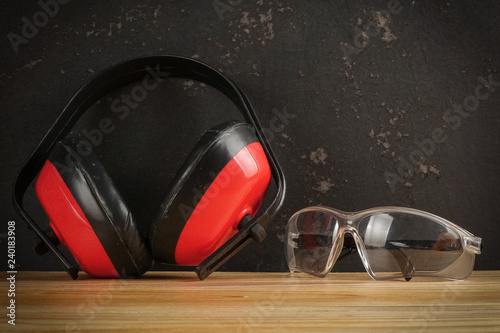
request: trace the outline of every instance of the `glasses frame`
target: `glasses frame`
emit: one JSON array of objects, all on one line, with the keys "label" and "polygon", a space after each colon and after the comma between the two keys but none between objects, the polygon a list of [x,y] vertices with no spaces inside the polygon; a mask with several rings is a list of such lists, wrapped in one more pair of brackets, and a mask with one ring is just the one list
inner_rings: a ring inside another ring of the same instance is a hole
[{"label": "glasses frame", "polygon": [[[296,225],[296,221],[299,215],[309,212],[317,212],[330,215],[338,222],[338,228],[335,228],[330,253],[324,270],[318,273],[306,272],[305,273],[320,277],[325,277],[332,269],[335,263],[353,253],[358,252],[364,267],[368,274],[375,280],[385,280],[401,278],[401,275],[380,277],[372,269],[368,257],[366,248],[358,229],[360,222],[372,215],[383,213],[397,213],[410,214],[429,219],[455,231],[460,238],[462,248],[462,252],[458,258],[449,266],[438,272],[429,273],[428,275],[420,273],[417,276],[437,277],[455,280],[464,280],[470,275],[473,269],[474,261],[472,259],[472,266],[469,273],[458,277],[452,277],[446,276],[446,272],[443,272],[452,266],[463,257],[465,253],[473,255],[480,254],[482,250],[481,239],[463,228],[443,218],[428,212],[411,208],[391,206],[377,207],[355,212],[345,212],[330,207],[322,206],[313,206],[299,210],[291,216],[287,224],[286,231],[287,238],[285,244],[285,251],[290,273],[299,272],[303,272],[296,264],[294,250],[295,239],[300,235]],[[408,281],[413,277],[414,267],[400,250],[400,254],[395,255],[402,271],[403,278]],[[352,235],[353,242],[344,237],[348,234]],[[293,226],[296,230],[290,230]]]}]

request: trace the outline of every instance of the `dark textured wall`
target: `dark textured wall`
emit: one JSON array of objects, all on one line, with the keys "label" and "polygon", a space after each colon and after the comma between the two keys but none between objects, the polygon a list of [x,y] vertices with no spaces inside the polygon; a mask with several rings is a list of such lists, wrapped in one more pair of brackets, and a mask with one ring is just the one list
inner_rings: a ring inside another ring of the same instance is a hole
[{"label": "dark textured wall", "polygon": [[[33,236],[15,213],[10,200],[13,180],[20,167],[77,89],[99,71],[124,59],[140,55],[175,54],[199,59],[219,69],[235,80],[248,95],[266,128],[273,147],[284,169],[288,184],[286,201],[263,244],[249,246],[223,268],[230,270],[286,270],[283,249],[284,227],[292,212],[309,205],[325,205],[348,211],[387,205],[399,205],[426,210],[451,220],[483,238],[484,253],[477,257],[476,269],[499,269],[500,163],[500,5],[498,1],[282,1],[80,1],[74,1],[47,9],[51,15],[39,14],[44,9],[35,1],[3,2],[1,13],[0,123],[1,127],[0,192],[0,253],[6,253],[7,221],[17,221],[17,265],[19,270],[60,269],[51,256],[36,257],[31,249]],[[122,121],[115,117],[116,128],[95,148],[144,230],[157,211],[168,182],[203,132],[215,124],[239,116],[232,105],[216,92],[195,82],[173,80],[161,84]],[[110,112],[110,103],[121,95],[119,90],[96,105],[79,123],[75,131],[97,126],[99,119]],[[25,204],[43,225],[47,222],[31,191]],[[359,259],[351,257],[334,269],[343,270],[360,269]],[[35,19],[40,27],[33,29],[25,28]]]}]

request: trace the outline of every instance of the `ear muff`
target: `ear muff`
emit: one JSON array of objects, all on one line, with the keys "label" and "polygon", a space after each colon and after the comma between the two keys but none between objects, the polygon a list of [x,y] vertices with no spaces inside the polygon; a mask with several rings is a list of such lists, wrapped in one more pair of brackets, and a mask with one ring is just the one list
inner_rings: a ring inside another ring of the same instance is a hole
[{"label": "ear muff", "polygon": [[153,265],[150,253],[137,229],[131,213],[102,165],[91,151],[87,150],[83,141],[76,138],[68,138],[58,142],[43,167],[36,181],[36,193],[50,220],[50,225],[60,242],[68,248],[84,271],[88,274],[97,277],[117,277],[140,276]]},{"label": "ear muff", "polygon": [[172,181],[157,218],[152,225],[150,233],[150,241],[153,258],[162,263],[182,265],[198,265],[230,238],[238,232],[238,224],[246,215],[255,216],[267,192],[271,175],[270,167],[266,155],[251,126],[245,123],[227,122],[210,130],[202,137]]},{"label": "ear muff", "polygon": [[[200,279],[204,279],[253,240],[259,243],[265,236],[265,229],[272,221],[283,204],[286,188],[285,177],[247,96],[233,81],[213,68],[197,60],[183,57],[162,55],[132,58],[113,65],[97,74],[72,97],[48,132],[44,136],[17,175],[12,195],[15,210],[40,240],[37,254],[49,250],[72,278],[77,279],[79,269],[58,248],[52,232],[44,232],[24,206],[25,195],[38,175],[37,193],[50,218],[52,227],[62,243],[68,246],[81,266],[90,274],[97,276],[138,275],[149,267],[152,261],[134,225],[130,212],[106,175],[90,170],[99,163],[86,165],[85,158],[81,162],[78,154],[67,155],[66,143],[58,144],[92,105],[111,91],[137,81],[161,81],[170,76],[199,81],[216,89],[230,99],[249,123],[255,125],[237,125],[217,128],[209,132],[202,140],[173,181],[158,218],[152,225],[149,236],[156,256],[166,263],[195,264],[206,258],[195,270]],[[275,186],[274,196],[266,201],[266,207],[258,208],[265,195],[269,181],[269,169],[271,169]],[[110,250],[112,242],[119,250]],[[79,152],[76,143],[76,151],[85,157],[85,152]],[[66,163],[73,158],[77,163]],[[208,257],[215,248],[217,252]],[[108,243],[108,237],[115,240]],[[254,129],[259,140],[255,139]]]}]

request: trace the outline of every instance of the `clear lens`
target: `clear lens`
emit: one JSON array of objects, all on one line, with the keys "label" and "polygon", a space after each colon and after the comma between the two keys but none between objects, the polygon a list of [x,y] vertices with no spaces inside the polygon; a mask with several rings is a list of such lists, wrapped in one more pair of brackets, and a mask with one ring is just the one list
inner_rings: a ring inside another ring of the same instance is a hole
[{"label": "clear lens", "polygon": [[286,251],[288,264],[291,272],[299,271],[318,276],[323,276],[327,275],[331,268],[341,249],[341,245],[335,245],[335,251],[332,251],[339,228],[339,224],[336,219],[332,215],[318,211],[306,211],[297,214],[292,217],[288,223],[287,228],[287,232],[288,238],[286,244]]},{"label": "clear lens", "polygon": [[[464,253],[460,236],[455,229],[429,217],[411,213],[393,212],[379,212],[362,219],[358,225],[358,232],[364,244],[364,248],[360,250],[362,258],[364,256],[374,278],[379,279],[386,279],[402,277],[409,278],[416,276],[439,276],[456,279],[466,278],[470,273],[470,256],[465,256],[460,261],[454,272],[445,272],[445,270],[457,263]],[[472,267],[474,258],[472,254]],[[452,276],[442,276],[447,274]]]}]

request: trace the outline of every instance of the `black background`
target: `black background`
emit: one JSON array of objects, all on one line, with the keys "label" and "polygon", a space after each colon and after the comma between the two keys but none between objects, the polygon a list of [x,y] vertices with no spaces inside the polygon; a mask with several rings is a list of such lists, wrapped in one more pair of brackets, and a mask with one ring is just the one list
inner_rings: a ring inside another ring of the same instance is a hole
[{"label": "black background", "polygon": [[[224,266],[225,270],[282,271],[287,270],[283,250],[284,227],[292,212],[310,205],[328,205],[348,212],[377,206],[396,205],[426,210],[450,220],[483,238],[484,252],[477,258],[476,269],[499,269],[500,164],[500,86],[492,87],[493,91],[467,118],[451,121],[446,111],[474,95],[480,77],[500,81],[500,3],[496,1],[402,1],[396,6],[393,1],[232,1],[230,5],[223,1],[74,1],[59,6],[55,15],[15,51],[8,37],[12,33],[22,36],[23,16],[30,21],[42,10],[37,1],[11,1],[2,3],[1,17],[0,122],[1,126],[0,193],[0,253],[6,253],[0,267],[7,267],[6,233],[8,220],[16,221],[16,262],[18,270],[53,270],[61,268],[51,256],[37,257],[31,249],[33,236],[15,213],[11,203],[12,184],[19,169],[74,93],[97,72],[124,59],[142,55],[173,54],[196,58],[217,68],[236,81],[249,96],[284,169],[288,185],[284,207],[268,231],[269,235],[263,244],[249,246]],[[239,117],[233,106],[220,94],[196,82],[172,80],[159,85],[126,119],[121,120],[109,110],[111,102],[132,88],[127,87],[100,101],[78,124],[74,132],[96,127],[103,116],[112,119],[116,127],[95,149],[144,230],[157,211],[168,182],[203,132],[222,121]],[[417,143],[431,139],[435,128],[442,128],[447,139],[428,148],[429,156],[391,190],[384,175],[386,171],[399,175],[400,158],[409,161],[419,147]],[[47,222],[32,191],[25,200],[29,211],[45,226]],[[335,266],[334,270],[362,270],[358,257],[352,257]],[[388,23],[380,16],[390,10],[392,14]],[[347,55],[344,50],[358,46],[357,51]],[[276,118],[276,114],[285,114],[289,118]],[[216,3],[227,5],[217,11]]]}]

